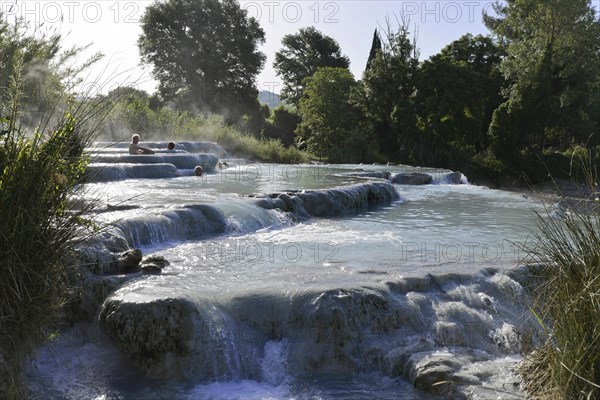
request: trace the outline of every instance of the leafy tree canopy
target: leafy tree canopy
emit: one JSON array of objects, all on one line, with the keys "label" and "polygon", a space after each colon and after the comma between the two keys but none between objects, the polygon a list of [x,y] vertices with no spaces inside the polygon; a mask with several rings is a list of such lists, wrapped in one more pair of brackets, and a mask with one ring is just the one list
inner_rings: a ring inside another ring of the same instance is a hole
[{"label": "leafy tree canopy", "polygon": [[407,135],[416,128],[412,103],[416,88],[418,67],[418,52],[415,41],[409,37],[408,27],[405,23],[396,31],[388,30],[383,37],[382,50],[377,52],[368,69],[363,73],[362,109],[365,115],[370,122],[380,152],[386,156],[397,157],[400,151],[399,147]]},{"label": "leafy tree canopy", "polygon": [[443,48],[440,53],[442,58],[456,64],[460,64],[485,75],[489,75],[496,71],[505,54],[501,47],[496,44],[490,36],[466,34]]},{"label": "leafy tree canopy", "polygon": [[302,119],[297,131],[309,150],[322,157],[330,157],[335,154],[336,150],[343,141],[345,136],[356,127],[359,117],[356,109],[351,100],[352,90],[357,84],[353,76],[347,68],[320,67],[314,75],[305,79],[304,84],[306,88],[299,105],[299,114]]},{"label": "leafy tree canopy", "polygon": [[242,9],[236,0],[169,0],[164,2],[156,2],[148,7],[141,20],[142,32],[138,44],[143,61],[153,65],[153,74],[159,82],[158,90],[164,99],[177,101],[180,106],[232,115],[235,119],[248,112],[260,112],[257,98],[258,92],[255,86],[255,78],[264,64],[265,56],[257,47],[265,41],[265,35],[257,20],[247,15],[247,11]]},{"label": "leafy tree canopy", "polygon": [[330,67],[349,68],[349,60],[347,56],[343,55],[337,42],[332,38],[323,34],[313,27],[299,29],[299,33],[286,35],[282,40],[283,48],[275,54],[274,68],[283,81],[284,85],[280,97],[291,105],[298,106],[304,87],[304,79],[313,75],[319,67]]},{"label": "leafy tree canopy", "polygon": [[[564,147],[573,139],[583,141],[594,128],[589,122],[590,108],[594,107],[591,100],[600,70],[599,58],[600,42],[600,25],[588,0],[573,0],[569,1],[553,0],[544,1],[530,0],[510,0],[495,6],[497,17],[487,16],[483,20],[506,47],[507,55],[502,61],[501,70],[510,83],[506,92],[508,104],[500,110],[508,114],[497,119],[489,131],[502,148],[501,132],[507,133],[516,140],[516,148],[557,146]],[[508,122],[511,126],[499,126],[500,121]]]},{"label": "leafy tree canopy", "polygon": [[[499,71],[499,67],[503,56],[502,50],[488,37],[467,34],[443,48],[441,52],[422,63],[416,101],[421,123],[431,141],[430,145],[434,151],[440,146],[443,152],[453,147],[458,152],[473,154],[477,151],[482,151],[487,146],[486,135],[493,112],[503,100],[500,94],[504,81]],[[443,165],[450,166],[455,160],[441,158],[432,161],[437,164],[441,161]]]}]

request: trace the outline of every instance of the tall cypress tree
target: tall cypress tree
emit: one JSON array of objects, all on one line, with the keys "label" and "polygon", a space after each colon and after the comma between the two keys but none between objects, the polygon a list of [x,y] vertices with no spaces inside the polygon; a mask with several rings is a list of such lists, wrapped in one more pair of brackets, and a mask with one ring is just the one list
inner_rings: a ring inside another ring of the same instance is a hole
[{"label": "tall cypress tree", "polygon": [[414,39],[410,38],[407,23],[402,23],[395,32],[389,27],[380,50],[376,50],[370,65],[363,74],[362,84],[363,92],[362,100],[366,118],[375,137],[379,152],[393,160],[401,160],[405,162],[412,162],[404,150],[414,138],[416,126],[413,103],[418,65],[418,52]]},{"label": "tall cypress tree", "polygon": [[372,45],[370,51],[368,59],[366,66],[366,70],[369,70],[371,68],[371,64],[374,58],[376,57],[377,51],[382,51],[382,44],[377,29],[375,29],[373,37]]}]

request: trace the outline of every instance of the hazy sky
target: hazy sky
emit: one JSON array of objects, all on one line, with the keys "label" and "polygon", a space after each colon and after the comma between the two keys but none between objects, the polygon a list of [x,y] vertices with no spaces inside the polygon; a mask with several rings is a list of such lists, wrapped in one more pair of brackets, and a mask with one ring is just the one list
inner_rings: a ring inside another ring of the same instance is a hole
[{"label": "hazy sky", "polygon": [[[452,41],[467,33],[486,33],[481,16],[483,11],[490,10],[494,1],[439,1],[435,0],[393,1],[361,0],[323,1],[240,1],[241,6],[258,19],[266,34],[266,42],[261,49],[267,56],[265,67],[257,79],[258,87],[279,93],[281,84],[272,67],[275,52],[281,48],[281,40],[284,35],[297,32],[302,27],[313,26],[337,40],[342,50],[351,60],[350,68],[357,79],[361,77],[371,45],[373,32],[376,27],[385,28],[387,17],[393,28],[397,27],[396,18],[403,16],[410,19],[411,30],[417,30],[421,59],[427,58]],[[8,1],[0,0],[1,9],[5,16],[19,15],[31,22],[44,23],[43,28],[56,28],[63,34],[67,45],[93,43],[91,49],[105,53],[105,59],[90,72],[89,83],[97,80],[101,83],[105,92],[119,85],[136,85],[140,88],[152,92],[155,86],[148,67],[141,66],[136,42],[141,32],[139,21],[145,8],[154,1],[103,0],[99,1]]]}]

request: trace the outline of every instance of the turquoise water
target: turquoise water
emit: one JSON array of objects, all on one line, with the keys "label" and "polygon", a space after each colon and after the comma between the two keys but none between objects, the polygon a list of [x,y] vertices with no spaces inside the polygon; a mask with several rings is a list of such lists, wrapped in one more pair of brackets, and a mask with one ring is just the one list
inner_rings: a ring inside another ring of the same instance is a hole
[{"label": "turquoise water", "polygon": [[[392,166],[341,165],[337,166],[254,164],[239,164],[203,177],[188,176],[166,179],[137,179],[85,185],[86,197],[105,205],[128,206],[128,210],[103,212],[98,220],[110,224],[137,218],[140,226],[170,210],[177,210],[189,205],[211,204],[227,218],[227,229],[220,233],[191,238],[154,234],[156,239],[142,246],[143,254],[161,254],[172,263],[163,274],[132,283],[121,290],[122,296],[147,301],[175,295],[225,305],[237,296],[273,294],[280,298],[299,296],[308,292],[383,286],[405,279],[453,273],[477,276],[482,269],[511,270],[522,260],[520,245],[527,242],[534,227],[533,210],[537,205],[521,194],[464,184],[445,184],[444,177],[449,171]],[[376,371],[351,374],[299,373],[286,364],[285,340],[266,342],[260,350],[260,379],[219,379],[215,381],[154,379],[141,376],[98,329],[97,325],[71,328],[69,338],[42,349],[36,361],[37,372],[32,374],[34,393],[62,399],[155,399],[166,398],[199,399],[417,399],[434,397],[415,390],[403,378],[390,378]],[[400,198],[388,205],[370,208],[362,213],[343,217],[301,219],[279,210],[267,210],[257,207],[255,195],[297,190],[323,189],[368,182],[368,178],[348,174],[379,171],[395,173],[419,171],[434,175],[434,184],[422,186],[394,185]],[[476,289],[466,289],[459,310],[467,312],[468,299],[479,295]],[[445,305],[426,318],[444,317]],[[153,225],[145,229],[160,229]]]},{"label": "turquoise water", "polygon": [[[362,273],[378,273],[390,275],[417,276],[434,272],[474,272],[484,267],[512,268],[522,259],[519,246],[527,241],[534,226],[532,210],[536,205],[523,195],[471,185],[436,184],[420,186],[394,185],[401,198],[392,204],[343,218],[313,219],[299,223],[290,221],[287,216],[254,207],[253,194],[278,192],[289,190],[326,188],[363,182],[365,179],[343,175],[355,171],[383,171],[383,166],[285,166],[262,164],[241,166],[199,178],[191,176],[171,179],[135,180],[90,185],[90,196],[97,196],[112,204],[137,205],[139,209],[103,214],[106,221],[142,215],[152,215],[166,208],[175,208],[190,204],[211,204],[219,208],[236,228],[217,238],[208,237],[201,241],[157,243],[145,250],[166,252],[174,261],[174,270],[180,272],[192,270],[191,275],[220,275],[215,284],[221,289],[241,278],[264,282],[266,274],[274,279],[288,279],[287,273],[294,274],[300,279],[323,275],[323,279],[331,279],[334,286],[344,282],[350,283]],[[390,173],[405,172],[408,168],[384,167]],[[202,268],[194,268],[198,260],[202,260]],[[223,262],[236,268],[221,268]],[[445,172],[429,171],[441,177]]]}]

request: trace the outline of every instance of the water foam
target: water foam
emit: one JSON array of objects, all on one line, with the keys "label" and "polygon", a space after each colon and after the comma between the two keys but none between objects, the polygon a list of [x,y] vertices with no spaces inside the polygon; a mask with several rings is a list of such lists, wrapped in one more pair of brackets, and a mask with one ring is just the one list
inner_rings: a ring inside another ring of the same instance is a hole
[{"label": "water foam", "polygon": [[[307,371],[321,374],[353,374],[378,371],[392,378],[403,377],[419,388],[437,393],[436,381],[450,380],[469,385],[482,384],[477,374],[462,375],[469,363],[490,363],[508,356],[519,356],[518,339],[523,333],[517,324],[524,310],[510,288],[519,284],[507,275],[496,271],[484,270],[478,276],[452,274],[390,281],[369,287],[349,287],[320,290],[294,289],[289,285],[283,292],[267,294],[263,288],[241,287],[224,292],[198,291],[198,282],[188,291],[179,286],[179,296],[163,298],[150,286],[130,285],[118,291],[106,302],[100,318],[102,328],[141,369],[154,376],[176,378],[178,373],[189,379],[255,380],[281,389]],[[134,329],[124,334],[121,326],[127,320]],[[169,332],[157,341],[156,332]],[[173,348],[171,343],[191,343]],[[512,285],[500,285],[505,281],[512,281]]]},{"label": "water foam", "polygon": [[[203,259],[191,250],[204,242],[190,242],[175,251],[190,252],[159,276],[134,282],[117,291],[105,304],[101,318],[103,329],[142,371],[153,376],[186,379],[186,387],[175,390],[176,398],[234,398],[249,393],[258,398],[343,398],[343,390],[356,390],[357,398],[395,398],[374,394],[386,381],[392,386],[402,380],[425,390],[445,387],[431,379],[448,379],[460,386],[480,387],[495,379],[491,371],[496,364],[508,365],[516,359],[516,344],[521,327],[516,324],[523,310],[518,301],[524,292],[519,282],[502,271],[486,270],[479,274],[433,274],[428,278],[421,268],[419,276],[401,278],[406,266],[400,261],[347,278],[353,273],[336,267],[293,265],[288,260],[240,265]],[[388,212],[405,210],[400,219],[419,214],[418,201],[372,211],[371,205],[387,205],[396,192],[390,182],[378,182],[333,189],[277,192],[254,199],[211,205],[199,210],[182,207],[145,210],[153,215],[119,221],[122,236],[129,230],[138,231],[128,239],[132,244],[147,245],[173,240],[218,238],[214,242],[223,242],[218,235],[254,232],[249,238],[261,240],[266,236],[287,240],[299,232],[316,237],[322,226],[331,223],[331,234],[340,238],[347,234],[350,242],[359,243],[361,230],[346,229],[374,222],[376,233],[373,246],[383,238],[384,246],[402,244],[404,231],[391,223]],[[463,235],[464,226],[459,226],[444,213],[475,226],[481,225],[481,215],[463,215],[470,213],[456,206],[470,205],[457,192],[461,190],[438,186],[425,189],[433,194],[422,201],[434,200],[442,211],[418,225],[409,220],[410,235],[421,228],[425,235],[435,235],[440,225],[452,226],[452,235]],[[360,214],[353,225],[336,224],[336,220],[318,221],[314,217],[339,217]],[[346,384],[321,390],[320,384],[332,376],[344,376]],[[171,228],[178,221],[191,219],[206,226],[198,230],[183,227]],[[374,371],[380,375],[370,380],[376,388],[350,387]],[[279,221],[294,223],[303,218],[313,220],[278,233]],[[373,264],[383,263],[381,257],[371,255]],[[143,228],[144,219],[156,225],[149,229]],[[204,221],[206,214],[214,215],[214,223]],[[112,396],[101,392],[91,393],[95,396]],[[435,375],[442,369],[446,376]],[[257,200],[261,207],[249,203]],[[225,285],[214,284],[226,280]]]}]

